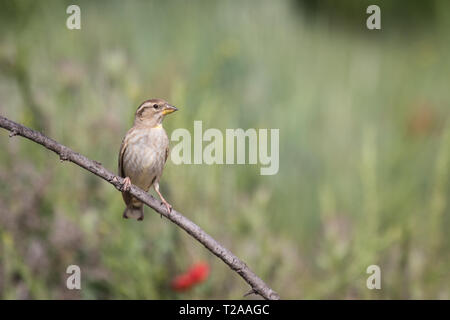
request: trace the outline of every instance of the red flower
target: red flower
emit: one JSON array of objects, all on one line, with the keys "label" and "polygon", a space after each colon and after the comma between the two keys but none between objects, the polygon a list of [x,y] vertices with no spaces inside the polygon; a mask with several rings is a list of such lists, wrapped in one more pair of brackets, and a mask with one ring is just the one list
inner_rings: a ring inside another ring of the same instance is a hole
[{"label": "red flower", "polygon": [[192,287],[193,283],[193,282],[189,274],[182,274],[184,275],[177,276],[172,282],[172,289],[176,291],[183,291],[187,290]]},{"label": "red flower", "polygon": [[199,262],[193,266],[189,269],[188,273],[195,282],[195,283],[199,283],[203,281],[208,277],[209,273],[209,266],[207,263],[203,262]]},{"label": "red flower", "polygon": [[207,279],[210,270],[209,265],[205,262],[200,262],[195,264],[185,273],[175,277],[172,283],[172,289],[176,291],[183,291],[187,290],[200,283]]}]

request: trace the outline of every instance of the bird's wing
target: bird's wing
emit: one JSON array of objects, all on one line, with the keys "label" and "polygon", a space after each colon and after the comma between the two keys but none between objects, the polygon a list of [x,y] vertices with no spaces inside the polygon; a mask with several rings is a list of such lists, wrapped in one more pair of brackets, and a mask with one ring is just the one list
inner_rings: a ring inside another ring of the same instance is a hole
[{"label": "bird's wing", "polygon": [[166,147],[165,154],[165,159],[164,163],[166,163],[168,158],[169,152],[169,147]]},{"label": "bird's wing", "polygon": [[[118,161],[118,172],[121,177],[124,178],[125,176],[123,169],[123,163],[124,155],[128,145],[126,137],[125,137],[122,142],[120,149]],[[129,193],[127,192],[122,192],[122,196],[125,203],[128,207],[128,205],[131,201],[131,197]]]},{"label": "bird's wing", "polygon": [[125,152],[127,148],[128,144],[125,138],[124,138],[121,145],[119,154],[118,163],[118,170],[119,174],[121,177],[125,177],[125,175],[123,171],[123,160]]}]

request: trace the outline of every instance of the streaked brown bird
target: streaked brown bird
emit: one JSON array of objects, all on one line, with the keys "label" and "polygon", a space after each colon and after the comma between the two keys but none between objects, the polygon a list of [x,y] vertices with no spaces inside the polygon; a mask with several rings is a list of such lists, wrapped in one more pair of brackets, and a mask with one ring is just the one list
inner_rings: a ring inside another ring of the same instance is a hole
[{"label": "streaked brown bird", "polygon": [[119,169],[119,175],[124,178],[123,190],[122,194],[126,207],[123,213],[124,218],[132,217],[142,221],[144,217],[143,212],[143,203],[130,195],[129,190],[131,183],[146,191],[148,191],[152,185],[170,214],[172,207],[164,198],[159,190],[159,183],[169,152],[169,140],[167,134],[162,126],[162,122],[166,115],[179,110],[162,99],[151,99],[145,101],[140,105],[135,114],[134,126],[129,130],[123,140],[120,148],[118,165]]}]

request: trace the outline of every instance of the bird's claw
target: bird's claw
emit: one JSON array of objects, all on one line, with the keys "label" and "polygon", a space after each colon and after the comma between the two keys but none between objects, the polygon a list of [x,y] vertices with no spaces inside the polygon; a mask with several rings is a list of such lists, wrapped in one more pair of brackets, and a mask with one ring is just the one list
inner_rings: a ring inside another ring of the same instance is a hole
[{"label": "bird's claw", "polygon": [[125,177],[122,184],[122,191],[129,191],[131,186],[131,181],[129,177]]},{"label": "bird's claw", "polygon": [[160,203],[163,204],[164,204],[167,210],[167,212],[169,215],[172,211],[172,207],[168,202],[164,201]]}]

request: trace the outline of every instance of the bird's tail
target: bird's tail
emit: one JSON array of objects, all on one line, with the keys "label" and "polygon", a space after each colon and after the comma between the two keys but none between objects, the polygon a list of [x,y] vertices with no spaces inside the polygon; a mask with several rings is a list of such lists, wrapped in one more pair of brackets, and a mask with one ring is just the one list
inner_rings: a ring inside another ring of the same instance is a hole
[{"label": "bird's tail", "polygon": [[134,203],[135,204],[130,204],[130,205],[126,207],[123,213],[123,217],[126,218],[130,218],[139,220],[139,221],[143,220],[144,216],[143,209],[143,205],[142,203],[138,204]]}]

